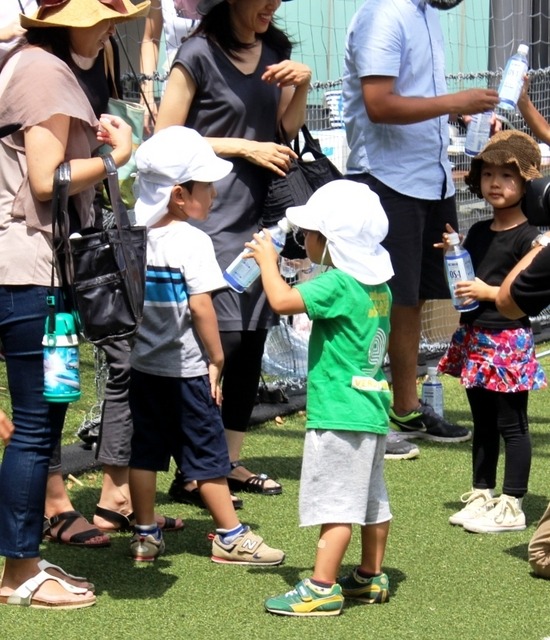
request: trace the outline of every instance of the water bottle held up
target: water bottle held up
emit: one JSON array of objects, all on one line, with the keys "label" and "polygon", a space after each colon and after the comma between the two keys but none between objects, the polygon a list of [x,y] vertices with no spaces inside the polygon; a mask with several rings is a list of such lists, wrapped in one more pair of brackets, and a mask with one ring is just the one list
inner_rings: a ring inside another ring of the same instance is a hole
[{"label": "water bottle held up", "polygon": [[528,59],[529,47],[525,44],[520,44],[515,54],[509,58],[503,73],[498,92],[500,100],[498,106],[507,110],[515,110],[524,84],[524,77],[528,69]]},{"label": "water bottle held up", "polygon": [[[250,253],[250,249],[244,249],[227,268],[222,274],[229,286],[239,293],[243,292],[260,276],[260,269],[254,258],[244,258],[246,254]],[[268,228],[273,243],[278,254],[280,254],[284,247],[287,234],[291,231],[291,226],[286,218],[282,218],[275,226]],[[262,236],[263,230],[260,234]]]},{"label": "water bottle held up", "polygon": [[470,156],[476,156],[483,148],[488,141],[490,136],[493,113],[492,111],[488,111],[473,115],[471,120],[467,128],[467,132],[465,144],[465,153]]},{"label": "water bottle held up", "polygon": [[437,367],[427,367],[427,375],[422,385],[422,401],[425,403],[430,405],[438,415],[443,416],[444,407],[443,398],[443,386],[437,375]]},{"label": "water bottle held up", "polygon": [[444,255],[445,271],[453,305],[458,311],[463,312],[472,311],[480,305],[475,300],[468,304],[465,303],[465,299],[456,296],[455,287],[458,282],[469,281],[475,280],[475,274],[470,255],[466,249],[461,245],[458,233],[449,233],[448,238],[449,246]]},{"label": "water bottle held up", "polygon": [[45,333],[43,339],[44,377],[44,397],[48,402],[65,403],[72,402],[80,399],[79,349],[75,323],[72,313],[56,313],[53,322],[47,317],[45,327]]}]

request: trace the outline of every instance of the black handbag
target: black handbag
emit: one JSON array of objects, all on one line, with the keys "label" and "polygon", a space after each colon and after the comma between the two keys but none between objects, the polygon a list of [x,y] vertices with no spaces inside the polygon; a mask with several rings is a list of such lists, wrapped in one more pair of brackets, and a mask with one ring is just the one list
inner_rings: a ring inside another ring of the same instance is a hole
[{"label": "black handbag", "polygon": [[135,334],[141,321],[144,301],[146,256],[146,228],[130,225],[127,211],[120,197],[117,169],[111,155],[102,157],[107,171],[108,188],[115,222],[114,228],[99,230],[94,227],[83,229],[76,233],[70,233],[69,199],[68,194],[71,177],[69,163],[64,163],[56,169],[52,207],[54,242],[54,257],[62,287],[66,306],[74,313],[83,336],[95,345],[99,345],[129,338]]},{"label": "black handbag", "polygon": [[[304,140],[304,146],[300,149],[298,135],[292,145],[299,158],[292,160],[290,169],[284,177],[274,174],[270,179],[260,221],[261,227],[268,227],[276,225],[284,216],[288,207],[304,205],[316,189],[333,180],[344,178],[336,166],[324,155],[318,142],[312,136],[305,124],[301,129]],[[291,233],[289,234],[281,255],[290,259],[306,258],[305,252],[295,241]],[[282,144],[290,145],[285,133],[282,131],[278,134]],[[310,154],[309,158],[304,159],[305,154]]]}]

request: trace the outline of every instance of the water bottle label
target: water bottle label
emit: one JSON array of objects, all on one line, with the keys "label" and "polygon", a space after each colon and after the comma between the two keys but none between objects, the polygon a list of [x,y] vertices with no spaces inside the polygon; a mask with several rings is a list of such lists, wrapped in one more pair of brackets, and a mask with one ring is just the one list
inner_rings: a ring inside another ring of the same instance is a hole
[{"label": "water bottle label", "polygon": [[479,114],[475,114],[468,126],[465,144],[465,152],[467,155],[474,156],[480,152],[488,141],[490,136],[491,126],[492,112],[486,112]]},{"label": "water bottle label", "polygon": [[44,347],[44,395],[49,401],[66,402],[71,402],[80,398],[79,352],[77,347],[56,347]]},{"label": "water bottle label", "polygon": [[[243,256],[251,251],[248,249],[240,253],[222,274],[227,283],[235,290],[240,293],[244,292],[260,275],[260,269],[254,258],[244,258]],[[286,237],[286,233],[281,229],[278,233],[282,234],[282,238],[276,237],[275,232],[272,232],[272,243],[279,254],[283,249]]]},{"label": "water bottle label", "polygon": [[450,283],[455,284],[461,281],[475,280],[475,275],[470,260],[466,260],[460,256],[447,258],[447,270]]},{"label": "water bottle label", "polygon": [[433,383],[425,382],[422,386],[422,401],[430,405],[438,415],[443,416],[443,388],[441,382]]},{"label": "water bottle label", "polygon": [[499,90],[500,106],[507,108],[515,108],[522,89],[524,76],[527,71],[525,63],[521,60],[511,60],[505,70]]},{"label": "water bottle label", "polygon": [[475,275],[469,255],[466,259],[464,254],[457,256],[445,256],[447,277],[453,305],[458,311],[470,311],[478,308],[478,302],[475,301],[468,305],[464,304],[465,300],[461,297],[457,297],[455,293],[455,285],[459,282],[475,280]]}]

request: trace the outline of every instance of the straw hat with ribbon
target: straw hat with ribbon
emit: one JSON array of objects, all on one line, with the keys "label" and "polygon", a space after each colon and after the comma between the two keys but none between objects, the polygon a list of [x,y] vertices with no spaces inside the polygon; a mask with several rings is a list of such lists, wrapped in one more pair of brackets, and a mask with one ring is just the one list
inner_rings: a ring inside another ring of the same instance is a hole
[{"label": "straw hat with ribbon", "polygon": [[61,27],[84,28],[92,27],[104,20],[110,20],[116,23],[147,15],[150,7],[150,0],[146,0],[136,5],[129,0],[41,0],[39,9],[32,16],[20,15],[20,23],[23,28],[50,27]]}]

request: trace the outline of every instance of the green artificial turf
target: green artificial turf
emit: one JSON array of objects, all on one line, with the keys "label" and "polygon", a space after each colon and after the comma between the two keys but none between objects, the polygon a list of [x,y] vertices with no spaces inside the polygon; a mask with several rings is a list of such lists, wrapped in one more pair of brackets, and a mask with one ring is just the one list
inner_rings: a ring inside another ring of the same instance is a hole
[{"label": "green artificial turf", "polygon": [[[542,640],[550,635],[550,583],[530,575],[527,559],[527,544],[550,497],[550,426],[547,417],[550,390],[530,394],[530,420],[534,449],[530,491],[523,503],[529,525],[526,531],[496,535],[477,535],[449,525],[446,518],[459,507],[459,496],[470,489],[470,443],[447,445],[418,442],[422,452],[418,460],[386,462],[386,478],[394,516],[384,566],[391,580],[391,601],[383,605],[347,604],[341,617],[299,619],[269,615],[263,611],[263,598],[289,590],[300,579],[310,574],[316,546],[317,529],[299,529],[297,506],[304,416],[293,416],[253,429],[245,440],[243,458],[251,469],[269,472],[283,482],[284,494],[273,498],[241,493],[246,505],[239,515],[272,545],[284,548],[288,558],[280,568],[253,568],[211,564],[207,536],[213,527],[207,512],[170,502],[167,493],[172,474],[159,474],[158,511],[164,514],[184,517],[187,527],[183,532],[166,534],[166,554],[152,565],[136,567],[128,555],[128,535],[116,534],[110,549],[85,550],[48,543],[43,545],[43,556],[77,574],[88,576],[96,584],[97,606],[79,611],[43,611],[4,606],[0,608],[0,638],[7,640],[92,640],[129,639],[282,640],[370,638],[385,639]],[[99,494],[100,474],[81,475],[82,486],[69,481],[69,491],[76,507],[91,516]],[[455,380],[444,378],[446,417],[471,427],[469,411],[464,391]],[[350,569],[358,559],[359,543],[356,531],[345,560],[344,570]],[[71,412],[84,414],[92,396],[89,389],[81,408],[71,407]]]}]

